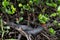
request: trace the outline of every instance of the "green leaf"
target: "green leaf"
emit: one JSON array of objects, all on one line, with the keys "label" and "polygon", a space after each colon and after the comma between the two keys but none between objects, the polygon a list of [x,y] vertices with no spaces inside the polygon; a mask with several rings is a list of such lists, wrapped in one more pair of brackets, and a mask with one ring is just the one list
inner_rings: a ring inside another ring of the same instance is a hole
[{"label": "green leaf", "polygon": [[13,5],[11,5],[11,8],[7,9],[6,7],[5,12],[9,14],[14,14],[16,11],[16,7],[15,9]]},{"label": "green leaf", "polygon": [[52,17],[56,17],[57,15],[57,13],[53,13],[49,16]]},{"label": "green leaf", "polygon": [[5,9],[6,13],[11,14],[13,13],[8,9]]},{"label": "green leaf", "polygon": [[20,7],[24,7],[23,6],[20,2],[18,6]]},{"label": "green leaf", "polygon": [[58,23],[59,28],[60,27],[60,23]]},{"label": "green leaf", "polygon": [[38,5],[40,1],[41,0],[30,0],[29,3],[33,4],[34,3]]},{"label": "green leaf", "polygon": [[60,4],[60,0],[57,0],[57,3]]},{"label": "green leaf", "polygon": [[33,1],[37,4],[39,4],[40,0],[35,0]]},{"label": "green leaf", "polygon": [[31,6],[33,3],[33,1],[30,0],[29,3]]},{"label": "green leaf", "polygon": [[59,23],[55,20],[52,22],[55,24]]},{"label": "green leaf", "polygon": [[56,9],[57,5],[56,3],[55,3],[46,3],[47,6],[55,7]]},{"label": "green leaf", "polygon": [[23,21],[23,17],[20,17],[19,20],[18,20],[15,22],[19,24],[19,22]]},{"label": "green leaf", "polygon": [[27,5],[23,5],[23,9],[26,10],[30,10],[30,7],[28,3]]},{"label": "green leaf", "polygon": [[9,2],[5,0],[2,2],[3,7],[4,6],[5,7],[9,5]]},{"label": "green leaf", "polygon": [[20,17],[19,20],[19,22],[23,21],[23,17]]},{"label": "green leaf", "polygon": [[4,9],[2,9],[5,14],[5,12],[9,14],[14,14],[16,12],[16,8],[11,4],[10,3],[9,1],[5,0],[2,2],[3,7],[2,8]]},{"label": "green leaf", "polygon": [[56,32],[53,28],[49,28],[49,32],[51,35],[55,35],[56,33]]},{"label": "green leaf", "polygon": [[15,13],[16,9],[13,5],[11,5],[12,13]]},{"label": "green leaf", "polygon": [[41,14],[39,14],[38,19],[41,23],[46,23],[49,19],[49,18]]},{"label": "green leaf", "polygon": [[60,6],[57,7],[57,11],[60,15]]}]

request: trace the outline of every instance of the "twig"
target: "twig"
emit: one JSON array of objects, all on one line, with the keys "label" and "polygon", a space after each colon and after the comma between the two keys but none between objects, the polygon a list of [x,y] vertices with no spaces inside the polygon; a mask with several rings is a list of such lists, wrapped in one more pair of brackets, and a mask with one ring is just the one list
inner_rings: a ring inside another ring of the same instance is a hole
[{"label": "twig", "polygon": [[23,28],[19,29],[20,33],[28,39],[26,40],[32,40],[30,36],[31,35],[29,35],[25,32],[21,29]]},{"label": "twig", "polygon": [[33,22],[35,22],[35,14],[33,12]]},{"label": "twig", "polygon": [[44,34],[42,32],[41,34],[47,38],[49,40],[50,40],[50,38]]},{"label": "twig", "polygon": [[29,25],[30,17],[28,13],[27,12],[28,18],[28,27]]},{"label": "twig", "polygon": [[20,33],[18,36],[18,40],[20,40],[22,35]]}]

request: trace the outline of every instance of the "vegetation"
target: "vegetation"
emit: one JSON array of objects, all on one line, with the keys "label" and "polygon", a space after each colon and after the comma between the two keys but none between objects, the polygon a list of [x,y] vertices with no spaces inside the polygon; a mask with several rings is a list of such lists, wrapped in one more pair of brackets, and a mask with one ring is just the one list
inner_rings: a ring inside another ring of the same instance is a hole
[{"label": "vegetation", "polygon": [[60,0],[0,0],[0,40],[10,39],[11,40],[16,40],[14,39],[22,40],[26,40],[24,39],[29,40],[60,40]]},{"label": "vegetation", "polygon": [[44,24],[50,19],[45,16],[41,14],[39,14],[38,18],[41,24],[42,23]]}]

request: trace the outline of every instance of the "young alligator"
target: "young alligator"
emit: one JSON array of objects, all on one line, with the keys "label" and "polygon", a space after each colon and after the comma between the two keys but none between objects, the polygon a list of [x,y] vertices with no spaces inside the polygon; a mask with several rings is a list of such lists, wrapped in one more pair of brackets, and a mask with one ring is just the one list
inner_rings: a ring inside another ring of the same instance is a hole
[{"label": "young alligator", "polygon": [[21,28],[24,29],[22,30],[26,32],[26,33],[35,35],[42,31],[43,29],[43,27],[39,26],[37,28],[33,28],[29,26],[25,25],[16,24],[12,22],[8,22],[7,25],[8,25],[12,28],[18,30]]}]

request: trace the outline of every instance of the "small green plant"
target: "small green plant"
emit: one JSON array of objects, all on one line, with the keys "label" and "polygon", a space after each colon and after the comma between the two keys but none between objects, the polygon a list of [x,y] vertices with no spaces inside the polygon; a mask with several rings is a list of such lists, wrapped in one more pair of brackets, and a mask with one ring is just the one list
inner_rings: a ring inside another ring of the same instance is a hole
[{"label": "small green plant", "polygon": [[56,24],[58,23],[57,20],[54,20],[53,23]]},{"label": "small green plant", "polygon": [[49,20],[49,18],[41,14],[39,14],[38,19],[40,22],[44,24],[45,23]]},{"label": "small green plant", "polygon": [[21,10],[20,13],[23,14],[25,10],[30,11],[31,9],[30,5],[29,4],[23,5],[22,3],[18,3],[20,4],[17,6],[19,6]]},{"label": "small green plant", "polygon": [[22,7],[20,13],[23,14],[24,14],[24,9],[23,11]]},{"label": "small green plant", "polygon": [[54,20],[53,23],[56,27],[57,25],[57,28],[60,28],[60,23],[56,20]]},{"label": "small green plant", "polygon": [[49,31],[50,35],[55,35],[56,33],[56,32],[53,28],[49,28]]},{"label": "small green plant", "polygon": [[31,0],[29,2],[30,5],[33,5],[33,1]]},{"label": "small green plant", "polygon": [[52,0],[47,0],[46,3],[46,5],[52,7],[56,8],[57,6],[57,4]]},{"label": "small green plant", "polygon": [[58,26],[60,26],[60,23],[58,23]]},{"label": "small green plant", "polygon": [[34,2],[37,6],[39,4],[40,0],[30,0],[29,3],[30,4],[32,5]]},{"label": "small green plant", "polygon": [[4,9],[4,12],[10,14],[14,14],[16,11],[16,7],[15,9],[14,5],[12,5],[9,1],[5,0],[2,2],[3,7],[1,8],[3,9],[2,12]]},{"label": "small green plant", "polygon": [[54,20],[53,23],[56,27],[58,25],[58,21],[56,20]]},{"label": "small green plant", "polygon": [[26,10],[30,10],[30,7],[28,3],[27,5],[23,5],[23,9]]},{"label": "small green plant", "polygon": [[60,15],[60,6],[57,7],[57,11]]},{"label": "small green plant", "polygon": [[16,10],[17,9],[13,7],[15,6],[11,5],[11,9],[9,8],[10,9],[5,9],[5,12],[9,14],[14,14]]},{"label": "small green plant", "polygon": [[18,3],[20,4],[18,5],[19,7],[23,7],[22,3]]},{"label": "small green plant", "polygon": [[41,0],[32,0],[38,5],[40,1]]},{"label": "small green plant", "polygon": [[53,13],[49,16],[52,17],[56,17],[57,15],[57,13]]},{"label": "small green plant", "polygon": [[20,2],[19,6],[21,9],[26,10],[30,10],[30,5],[28,4],[26,5],[22,5]]},{"label": "small green plant", "polygon": [[7,0],[4,0],[2,3],[3,6],[6,7],[10,4],[9,3]]},{"label": "small green plant", "polygon": [[56,8],[57,6],[57,4],[55,3],[46,3],[47,6],[54,7]]},{"label": "small green plant", "polygon": [[[9,31],[10,30],[7,30],[11,28],[8,26],[5,27],[3,24],[3,21],[1,15],[0,17],[0,33],[2,33],[2,37],[1,35],[2,39],[4,37],[4,33],[8,33]],[[5,29],[6,29],[6,30],[5,31]]]}]

